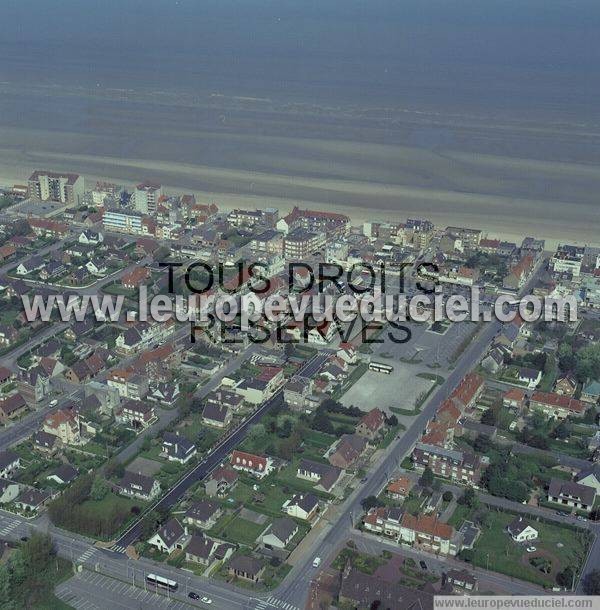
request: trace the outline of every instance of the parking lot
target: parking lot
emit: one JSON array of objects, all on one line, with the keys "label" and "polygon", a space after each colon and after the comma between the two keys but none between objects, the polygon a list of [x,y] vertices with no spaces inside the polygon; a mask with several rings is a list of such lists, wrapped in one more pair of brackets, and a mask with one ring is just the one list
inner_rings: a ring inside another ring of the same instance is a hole
[{"label": "parking lot", "polygon": [[409,341],[401,344],[393,342],[388,336],[388,329],[398,338],[404,338],[405,334],[398,330],[388,328],[380,337],[385,342],[378,344],[372,344],[372,359],[383,357],[398,361],[411,361],[416,364],[421,364],[425,367],[438,368],[442,374],[450,368],[455,357],[455,352],[467,338],[473,334],[476,328],[475,324],[468,322],[452,323],[443,334],[430,330],[429,324],[408,322],[402,325],[410,328],[412,335]]},{"label": "parking lot", "polygon": [[57,586],[55,592],[56,596],[78,610],[103,610],[107,608],[124,609],[152,609],[156,608],[183,609],[189,610],[190,606],[185,602],[172,599],[164,595],[149,591],[97,573],[85,570],[72,578]]}]

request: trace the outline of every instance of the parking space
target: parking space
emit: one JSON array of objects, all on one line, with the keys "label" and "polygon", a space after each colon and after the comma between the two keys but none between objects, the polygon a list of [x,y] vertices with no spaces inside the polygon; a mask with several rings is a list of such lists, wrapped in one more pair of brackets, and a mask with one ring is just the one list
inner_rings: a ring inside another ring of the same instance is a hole
[{"label": "parking space", "polygon": [[85,570],[57,587],[55,593],[61,600],[78,610],[103,610],[108,607],[118,609],[152,609],[156,608],[183,609],[189,609],[190,606],[182,601],[170,598],[164,595],[128,584],[97,573]]}]

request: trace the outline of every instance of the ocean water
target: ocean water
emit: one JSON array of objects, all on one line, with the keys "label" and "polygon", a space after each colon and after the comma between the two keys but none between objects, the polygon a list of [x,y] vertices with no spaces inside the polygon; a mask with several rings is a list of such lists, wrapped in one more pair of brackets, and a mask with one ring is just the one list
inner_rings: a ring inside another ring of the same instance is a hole
[{"label": "ocean water", "polygon": [[600,3],[586,0],[441,0],[397,1],[151,0],[98,1],[3,0],[0,8],[0,178],[25,177],[35,166],[63,169],[130,182],[151,176],[169,185],[206,192],[216,199],[281,202],[369,209],[401,216],[421,212],[439,221],[472,222],[506,234],[517,223],[526,232],[528,222],[558,240],[565,237],[594,242],[600,215],[600,70]]}]

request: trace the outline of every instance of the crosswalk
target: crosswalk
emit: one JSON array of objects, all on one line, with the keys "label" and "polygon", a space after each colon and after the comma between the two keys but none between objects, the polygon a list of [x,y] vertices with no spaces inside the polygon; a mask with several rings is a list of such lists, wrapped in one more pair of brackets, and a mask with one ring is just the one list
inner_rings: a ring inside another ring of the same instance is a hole
[{"label": "crosswalk", "polygon": [[109,549],[112,551],[120,553],[124,553],[126,549],[126,547],[119,545],[114,545]]},{"label": "crosswalk", "polygon": [[93,556],[96,551],[96,549],[92,547],[90,547],[77,558],[76,563],[80,564],[84,564],[87,561]]},{"label": "crosswalk", "polygon": [[0,536],[7,536],[20,525],[19,521],[13,520],[15,521],[9,520],[11,521],[3,522],[0,526]]},{"label": "crosswalk", "polygon": [[268,598],[258,601],[255,607],[255,610],[266,610],[270,608],[280,608],[283,610],[300,610],[297,606],[280,599],[274,596],[267,597]]}]

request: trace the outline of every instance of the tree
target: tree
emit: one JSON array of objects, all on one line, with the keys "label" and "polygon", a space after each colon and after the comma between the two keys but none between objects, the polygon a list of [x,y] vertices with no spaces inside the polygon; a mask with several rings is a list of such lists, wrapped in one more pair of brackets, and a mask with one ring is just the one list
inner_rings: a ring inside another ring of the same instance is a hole
[{"label": "tree", "polygon": [[479,501],[474,489],[469,487],[463,493],[457,500],[458,504],[467,506],[470,508],[475,508],[479,505]]},{"label": "tree", "polygon": [[475,450],[479,453],[487,453],[491,447],[491,440],[488,435],[480,434],[475,440],[473,446]]},{"label": "tree", "polygon": [[373,495],[365,497],[361,502],[361,505],[364,511],[367,512],[372,508],[378,507],[383,505],[383,502]]},{"label": "tree", "polygon": [[491,426],[495,426],[497,422],[497,416],[493,408],[488,408],[483,414],[481,418],[481,423],[487,425]]},{"label": "tree", "polygon": [[253,425],[250,429],[248,433],[248,437],[255,440],[264,437],[266,433],[265,425],[261,423],[258,423]]},{"label": "tree", "polygon": [[106,478],[116,478],[121,479],[124,475],[125,471],[125,467],[120,461],[115,458],[111,458],[106,464],[105,468],[105,472]]},{"label": "tree", "polygon": [[396,415],[394,414],[393,414],[388,418],[386,420],[387,426],[394,427],[398,425],[398,420]]},{"label": "tree", "polygon": [[430,487],[433,485],[435,478],[432,470],[428,467],[426,467],[421,475],[420,482],[423,487]]},{"label": "tree", "polygon": [[556,577],[556,581],[558,585],[566,589],[570,589],[573,585],[574,575],[574,571],[569,565],[561,571],[557,573]]},{"label": "tree", "polygon": [[442,498],[444,502],[451,502],[453,499],[453,493],[450,491],[445,491],[443,494]]},{"label": "tree", "polygon": [[565,421],[561,421],[555,429],[554,432],[554,436],[558,439],[563,440],[569,438],[571,432],[569,426]]},{"label": "tree", "polygon": [[583,580],[583,589],[586,595],[600,595],[600,569],[595,569],[586,575]]},{"label": "tree", "polygon": [[33,531],[29,540],[23,545],[23,555],[25,562],[32,573],[38,573],[43,571],[47,567],[50,560],[54,555],[53,544],[50,535]]},{"label": "tree", "polygon": [[99,501],[105,498],[108,493],[110,489],[109,485],[105,479],[101,476],[97,475],[94,479],[91,489],[90,494],[91,499]]}]

